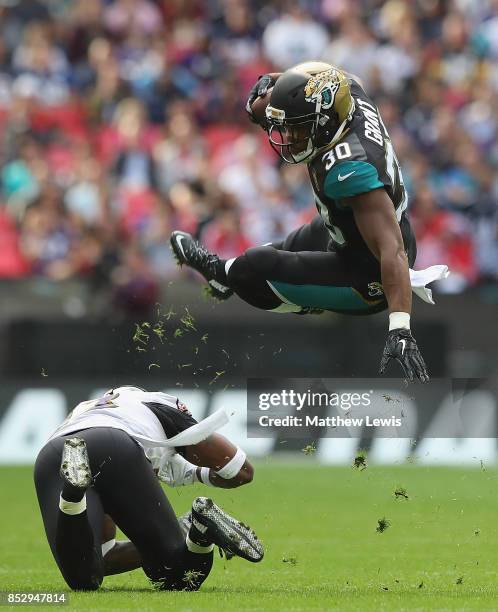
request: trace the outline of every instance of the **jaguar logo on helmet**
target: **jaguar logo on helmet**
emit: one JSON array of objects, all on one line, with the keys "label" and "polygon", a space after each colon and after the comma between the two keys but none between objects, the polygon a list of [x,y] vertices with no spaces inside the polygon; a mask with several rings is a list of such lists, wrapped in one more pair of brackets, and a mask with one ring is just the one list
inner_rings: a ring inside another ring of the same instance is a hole
[{"label": "jaguar logo on helmet", "polygon": [[341,79],[340,75],[336,69],[331,69],[313,76],[309,79],[304,89],[306,101],[318,103],[318,109],[322,109],[326,110],[332,107],[334,103],[336,95],[339,90],[341,83]]}]

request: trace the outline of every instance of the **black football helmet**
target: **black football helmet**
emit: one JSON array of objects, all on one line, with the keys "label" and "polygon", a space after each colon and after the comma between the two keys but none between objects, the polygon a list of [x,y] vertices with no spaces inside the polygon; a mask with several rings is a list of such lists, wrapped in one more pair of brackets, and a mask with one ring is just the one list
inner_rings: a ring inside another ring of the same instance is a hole
[{"label": "black football helmet", "polygon": [[269,104],[266,109],[266,128],[271,146],[283,160],[289,163],[310,162],[317,152],[338,141],[352,118],[355,106],[346,74],[332,65],[322,62],[307,62],[293,67],[280,76],[272,90]]}]

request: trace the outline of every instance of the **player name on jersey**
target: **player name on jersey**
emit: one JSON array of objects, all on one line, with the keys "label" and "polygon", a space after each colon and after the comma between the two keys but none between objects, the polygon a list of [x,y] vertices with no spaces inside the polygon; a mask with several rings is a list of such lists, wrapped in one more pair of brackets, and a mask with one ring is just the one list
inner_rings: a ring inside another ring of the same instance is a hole
[{"label": "player name on jersey", "polygon": [[356,100],[362,111],[365,117],[365,136],[382,147],[384,144],[384,140],[381,129],[379,117],[376,108],[371,104],[365,100],[358,98]]}]

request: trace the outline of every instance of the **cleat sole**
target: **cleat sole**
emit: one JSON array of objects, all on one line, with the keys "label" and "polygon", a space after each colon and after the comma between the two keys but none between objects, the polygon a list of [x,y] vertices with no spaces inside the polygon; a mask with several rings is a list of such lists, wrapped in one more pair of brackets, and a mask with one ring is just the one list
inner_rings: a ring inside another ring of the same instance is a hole
[{"label": "cleat sole", "polygon": [[66,440],[63,447],[60,473],[63,479],[73,486],[80,489],[86,489],[92,484],[92,477],[85,439],[75,437]]},{"label": "cleat sole", "polygon": [[194,500],[192,508],[193,512],[197,515],[198,520],[208,527],[208,530],[213,538],[215,544],[231,555],[236,555],[254,563],[260,562],[263,558],[264,554],[264,549],[262,544],[253,530],[249,527],[226,513],[209,498],[199,497]]}]

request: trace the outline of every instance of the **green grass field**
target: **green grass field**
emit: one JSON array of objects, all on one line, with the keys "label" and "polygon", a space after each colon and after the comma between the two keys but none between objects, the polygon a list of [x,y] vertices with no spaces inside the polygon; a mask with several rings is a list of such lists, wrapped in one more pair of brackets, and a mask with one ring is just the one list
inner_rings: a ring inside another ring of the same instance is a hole
[{"label": "green grass field", "polygon": [[[370,467],[360,473],[350,468],[331,468],[316,465],[311,456],[298,463],[278,463],[271,461],[257,465],[255,482],[236,491],[208,490],[215,500],[255,528],[267,547],[263,563],[254,565],[237,559],[228,562],[217,557],[212,573],[198,593],[153,592],[141,570],[105,579],[103,588],[96,593],[69,593],[70,608],[92,610],[307,610],[311,609],[370,610],[491,610],[498,609],[498,554],[497,550],[498,472],[493,470],[471,470],[409,466],[392,468]],[[44,535],[32,484],[30,467],[2,467],[0,471],[0,523],[1,527],[0,590],[62,591],[66,587],[51,557]],[[185,511],[196,494],[206,494],[206,487],[200,486],[169,490],[169,497],[178,513]],[[378,520],[384,517],[392,524],[382,533],[376,533]],[[404,487],[410,499],[394,498],[396,487]]]}]

